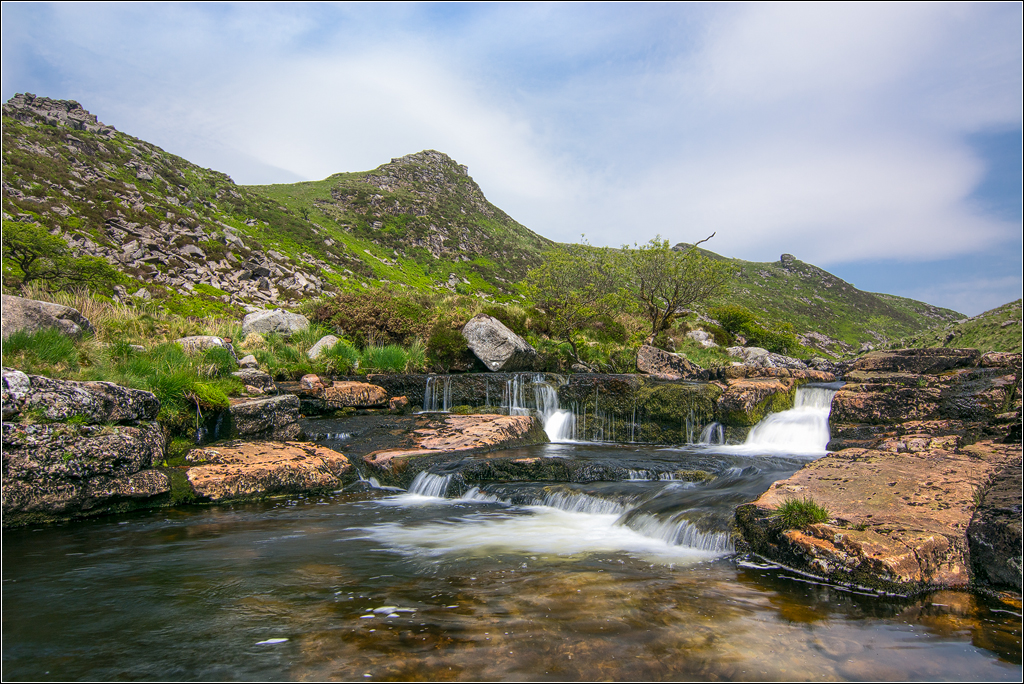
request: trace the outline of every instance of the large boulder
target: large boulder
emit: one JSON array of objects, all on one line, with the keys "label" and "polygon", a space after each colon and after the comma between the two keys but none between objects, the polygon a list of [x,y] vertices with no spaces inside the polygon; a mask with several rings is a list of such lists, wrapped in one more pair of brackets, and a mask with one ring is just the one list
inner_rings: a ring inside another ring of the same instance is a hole
[{"label": "large boulder", "polygon": [[2,487],[3,527],[55,520],[61,520],[133,508],[170,491],[170,482],[165,474],[154,469],[164,458],[164,436],[162,428],[156,423],[144,423],[134,426],[55,424],[34,424],[3,422]]},{"label": "large boulder", "polygon": [[273,333],[288,335],[307,329],[310,323],[308,319],[304,316],[286,311],[282,309],[256,311],[245,316],[242,324],[244,337],[252,333],[266,334]]},{"label": "large boulder", "polygon": [[74,419],[80,423],[126,423],[150,420],[155,420],[160,407],[159,401],[154,394],[146,391],[127,388],[108,382],[82,382],[54,379],[36,375],[28,375],[20,371],[2,368],[3,410],[5,420],[17,420],[27,414],[37,414],[49,421],[65,421]]},{"label": "large boulder", "polygon": [[200,335],[180,338],[174,341],[181,346],[188,355],[196,355],[201,354],[212,348],[223,348],[228,350],[237,361],[233,346],[230,342],[219,336]]},{"label": "large boulder", "polygon": [[187,479],[198,496],[216,502],[241,499],[256,499],[271,495],[334,491],[342,488],[344,478],[354,467],[343,454],[312,443],[286,442],[281,443],[269,442],[250,443],[234,442],[192,450],[185,460],[197,464],[187,470]]},{"label": "large boulder", "polygon": [[33,333],[46,328],[56,328],[66,335],[76,337],[86,333],[95,333],[94,326],[78,310],[65,306],[7,295],[2,295],[2,338],[7,339],[11,334],[21,331]]},{"label": "large boulder", "polygon": [[703,369],[679,355],[659,349],[653,346],[644,344],[639,348],[637,355],[637,369],[642,373],[649,374],[662,379],[706,379],[707,375]]},{"label": "large boulder", "polygon": [[341,340],[339,338],[333,335],[325,335],[307,351],[307,357],[311,360],[315,360],[320,357],[323,353],[331,348]]},{"label": "large boulder", "polygon": [[491,371],[497,372],[524,371],[533,369],[538,354],[525,340],[516,334],[497,319],[485,314],[477,314],[462,328],[462,334],[473,353]]}]

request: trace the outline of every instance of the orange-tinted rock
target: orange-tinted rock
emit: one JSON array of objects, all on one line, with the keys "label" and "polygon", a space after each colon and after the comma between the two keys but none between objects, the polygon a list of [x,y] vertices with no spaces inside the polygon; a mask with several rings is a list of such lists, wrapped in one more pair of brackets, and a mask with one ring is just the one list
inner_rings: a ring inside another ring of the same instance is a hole
[{"label": "orange-tinted rock", "polygon": [[410,402],[409,402],[408,398],[404,396],[390,398],[388,403],[389,409],[393,411],[402,410],[408,407]]},{"label": "orange-tinted rock", "polygon": [[982,355],[975,349],[920,348],[871,352],[852,363],[849,370],[891,373],[933,374],[956,368],[977,367]]},{"label": "orange-tinted rock", "polygon": [[412,436],[414,444],[412,448],[382,450],[364,456],[365,463],[379,468],[394,469],[396,459],[447,452],[483,452],[546,442],[547,438],[538,420],[531,416],[473,415],[447,415],[441,422],[429,427],[415,430]]},{"label": "orange-tinted rock", "polygon": [[372,384],[353,381],[335,381],[331,387],[327,387],[323,391],[318,393],[331,408],[356,407],[370,407],[387,405],[388,399],[388,394],[382,387]]},{"label": "orange-tinted rock", "polygon": [[[1020,447],[984,441],[953,451],[949,438],[930,438],[923,433],[900,444],[889,444],[890,450],[847,449],[815,461],[785,480],[776,483],[757,500],[737,510],[737,522],[756,553],[837,580],[905,593],[940,587],[965,587],[972,577],[967,551],[967,530],[977,505],[976,498],[996,471],[1020,457]],[[781,504],[790,499],[810,498],[830,511],[830,521],[800,530],[784,530],[772,514]]]},{"label": "orange-tinted rock", "polygon": [[215,446],[191,450],[186,459],[200,464],[187,469],[187,478],[198,495],[215,502],[233,499],[254,499],[276,494],[288,494],[315,491],[332,491],[341,488],[343,476],[352,470],[352,465],[343,454],[312,443],[290,442],[229,442]]}]

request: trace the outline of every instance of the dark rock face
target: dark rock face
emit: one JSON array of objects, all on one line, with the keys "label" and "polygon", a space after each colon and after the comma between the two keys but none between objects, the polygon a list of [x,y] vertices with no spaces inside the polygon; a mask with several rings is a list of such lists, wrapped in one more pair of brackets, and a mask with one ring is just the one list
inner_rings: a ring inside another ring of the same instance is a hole
[{"label": "dark rock face", "polygon": [[124,387],[106,382],[81,382],[53,379],[42,376],[31,375],[5,368],[3,372],[4,418],[15,420],[23,414],[37,412],[50,421],[64,421],[74,418],[86,423],[119,423],[154,420],[159,410],[159,402],[153,393]]},{"label": "dark rock face", "polygon": [[298,396],[288,394],[262,399],[233,402],[230,408],[231,424],[230,434],[234,437],[244,437],[248,439],[265,439],[279,441],[293,440],[298,438],[302,431],[298,423],[300,402]]},{"label": "dark rock face", "polygon": [[164,438],[162,429],[154,423],[131,426],[77,426],[62,424],[30,425],[4,422],[3,427],[3,523],[5,527],[46,521],[67,519],[131,508],[170,491],[168,476],[152,468],[164,458]]},{"label": "dark rock face", "polygon": [[46,328],[55,328],[69,336],[76,337],[86,333],[94,333],[94,327],[80,312],[73,308],[51,303],[32,300],[4,294],[2,298],[2,338],[6,339],[12,334],[19,331],[33,333]]},{"label": "dark rock face", "polygon": [[642,373],[668,380],[674,379],[707,380],[707,374],[703,369],[679,355],[645,344],[640,347],[637,354],[637,369]]},{"label": "dark rock face", "polygon": [[462,332],[470,349],[491,371],[497,372],[524,371],[532,369],[537,359],[536,351],[524,340],[495,318],[484,314],[477,314],[463,327]]},{"label": "dark rock face", "polygon": [[1020,593],[1022,586],[1022,482],[1021,462],[1019,458],[1009,464],[993,477],[994,483],[984,494],[967,531],[971,561],[977,583],[999,587],[1008,587]]}]

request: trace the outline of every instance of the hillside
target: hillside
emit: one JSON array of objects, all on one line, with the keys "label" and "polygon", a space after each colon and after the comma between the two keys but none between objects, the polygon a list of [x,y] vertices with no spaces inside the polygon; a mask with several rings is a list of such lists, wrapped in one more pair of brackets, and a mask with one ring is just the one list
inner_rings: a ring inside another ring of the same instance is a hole
[{"label": "hillside", "polygon": [[[728,296],[729,301],[746,307],[768,323],[791,323],[803,345],[835,356],[853,353],[872,347],[883,346],[891,340],[910,336],[919,331],[961,319],[963,315],[951,310],[892,295],[865,292],[820,268],[795,259],[792,255],[783,254],[778,262],[764,263],[727,259],[735,268],[735,280]],[[720,255],[704,252],[710,256],[721,259]]]},{"label": "hillside", "polygon": [[[428,150],[398,158],[371,171],[335,174],[323,180],[268,186],[239,186],[223,173],[201,167],[101,122],[77,103],[19,94],[3,105],[3,230],[18,230],[17,224],[37,225],[65,240],[74,254],[102,257],[127,277],[116,297],[153,300],[169,313],[204,317],[230,315],[257,308],[290,307],[333,293],[366,291],[381,287],[414,292],[460,293],[499,303],[523,300],[519,285],[553,243],[522,226],[489,202],[463,166],[440,152]],[[757,264],[706,253],[734,264],[735,281],[728,299],[752,310],[766,323],[791,323],[805,345],[835,356],[856,352],[866,345],[877,346],[964,318],[961,314],[899,297],[863,292],[821,269],[786,255],[778,262]]]},{"label": "hillside", "polygon": [[1022,300],[1019,299],[968,319],[962,319],[950,324],[936,327],[914,336],[897,341],[900,346],[917,347],[975,348],[982,352],[995,351],[1022,353],[1022,336],[1024,332],[1022,325]]}]

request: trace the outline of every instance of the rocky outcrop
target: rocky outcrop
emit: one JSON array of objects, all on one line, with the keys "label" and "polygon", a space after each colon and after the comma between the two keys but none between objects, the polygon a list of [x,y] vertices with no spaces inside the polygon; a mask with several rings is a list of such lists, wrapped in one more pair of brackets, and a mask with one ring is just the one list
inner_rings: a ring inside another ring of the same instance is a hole
[{"label": "rocky outcrop", "polygon": [[807,369],[807,365],[801,360],[775,353],[759,347],[738,347],[727,347],[727,353],[731,356],[740,358],[744,365],[759,368]]},{"label": "rocky outcrop", "polygon": [[951,369],[977,367],[982,355],[975,349],[921,348],[871,352],[857,360],[850,366],[850,371],[878,373],[922,374],[937,374]]},{"label": "rocky outcrop", "polygon": [[796,385],[791,380],[778,378],[767,377],[763,378],[742,378],[729,380],[717,402],[717,421],[726,425],[752,427],[770,413],[784,411],[793,407]]},{"label": "rocky outcrop", "polygon": [[40,117],[50,125],[62,126],[75,130],[91,132],[106,136],[112,136],[115,132],[115,128],[99,122],[96,116],[91,114],[77,102],[72,100],[55,100],[45,97],[39,97],[30,93],[18,93],[3,105],[3,114],[22,121],[31,121],[30,113]]},{"label": "rocky outcrop", "polygon": [[298,422],[300,401],[296,395],[287,394],[263,399],[233,400],[229,409],[231,426],[229,436],[237,438],[284,441],[297,439],[303,433]]},{"label": "rocky outcrop", "polygon": [[186,470],[187,480],[197,496],[204,500],[215,502],[234,500],[253,500],[275,495],[334,491],[342,488],[344,480],[352,471],[352,465],[344,455],[328,448],[309,443],[291,442],[229,442],[190,451],[186,457],[187,461],[197,464]]},{"label": "rocky outcrop", "polygon": [[20,331],[34,333],[47,328],[55,328],[68,336],[77,337],[87,333],[91,334],[95,332],[92,324],[77,309],[47,302],[43,302],[4,294],[2,298],[2,338],[6,340],[10,335]]},{"label": "rocky outcrop", "polygon": [[54,379],[36,375],[30,375],[5,367],[2,371],[3,387],[4,420],[17,420],[27,418],[57,422],[75,419],[78,424],[109,423],[131,423],[155,420],[160,405],[155,395],[146,391],[127,388],[109,382],[79,382]]},{"label": "rocky outcrop", "polygon": [[387,406],[389,401],[389,392],[378,385],[359,381],[339,380],[329,384],[315,374],[308,374],[302,378],[297,387],[291,387],[300,399],[302,412],[306,414],[319,414],[346,408],[371,408]]},{"label": "rocky outcrop", "polygon": [[310,321],[304,316],[286,311],[282,309],[274,309],[272,310],[259,310],[245,316],[242,324],[244,337],[254,333],[264,334],[271,333],[277,333],[283,335],[289,335],[307,329]]},{"label": "rocky outcrop", "polygon": [[[766,557],[834,580],[904,594],[942,587],[967,587],[972,578],[968,550],[967,530],[975,510],[975,496],[994,473],[1020,458],[1020,448],[986,441],[957,450],[948,440],[933,440],[917,451],[847,449],[815,461],[786,480],[775,483],[760,499],[737,510],[737,524],[752,550]],[[775,512],[788,499],[810,499],[829,510],[830,521],[798,529],[784,529]]]},{"label": "rocky outcrop", "polygon": [[160,405],[153,394],[106,383],[85,383],[57,380],[3,369],[3,526],[10,526],[81,517],[153,504],[171,490],[167,476],[153,467],[163,461],[164,437],[162,428],[154,421]]},{"label": "rocky outcrop", "polygon": [[477,314],[462,328],[462,333],[474,355],[492,372],[505,372],[529,370],[533,368],[537,358],[536,352],[528,343],[498,320],[485,314]]},{"label": "rocky outcrop", "polygon": [[677,380],[681,379],[702,380],[707,380],[708,376],[706,371],[679,355],[645,344],[638,349],[636,365],[639,372],[650,375],[663,380]]}]

